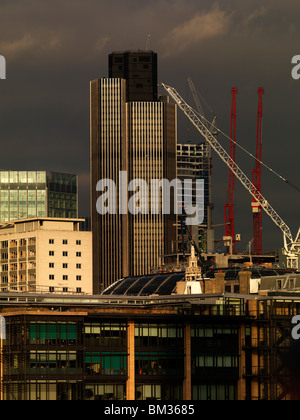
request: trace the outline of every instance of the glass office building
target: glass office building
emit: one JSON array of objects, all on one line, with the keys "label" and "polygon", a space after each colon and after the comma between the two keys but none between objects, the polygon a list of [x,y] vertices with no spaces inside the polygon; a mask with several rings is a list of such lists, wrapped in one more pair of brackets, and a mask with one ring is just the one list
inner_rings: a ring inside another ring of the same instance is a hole
[{"label": "glass office building", "polygon": [[39,217],[78,218],[78,179],[77,175],[73,175],[60,173],[41,171],[0,171],[0,222]]}]

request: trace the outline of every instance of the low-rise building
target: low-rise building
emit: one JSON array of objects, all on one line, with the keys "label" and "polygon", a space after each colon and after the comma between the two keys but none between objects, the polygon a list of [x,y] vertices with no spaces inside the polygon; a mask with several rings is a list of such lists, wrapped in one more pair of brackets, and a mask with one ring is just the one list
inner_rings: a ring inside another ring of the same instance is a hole
[{"label": "low-rise building", "polygon": [[300,314],[300,294],[263,296],[223,293],[197,295],[153,296],[61,296],[53,294],[3,293],[0,300],[0,316],[5,317],[6,331],[1,348],[0,400],[155,400],[159,401],[192,400],[282,400],[299,399],[299,357],[299,351],[292,336],[294,325],[293,316]]},{"label": "low-rise building", "polygon": [[84,293],[88,294],[92,293],[92,233],[80,231],[81,219],[35,218],[4,223],[0,224],[0,292],[21,292]]}]

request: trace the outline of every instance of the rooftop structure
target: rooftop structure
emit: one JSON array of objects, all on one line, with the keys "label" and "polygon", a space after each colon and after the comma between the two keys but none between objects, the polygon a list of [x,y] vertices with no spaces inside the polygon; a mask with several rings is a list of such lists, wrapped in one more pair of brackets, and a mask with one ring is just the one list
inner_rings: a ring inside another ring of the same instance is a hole
[{"label": "rooftop structure", "polygon": [[152,51],[138,51],[113,52],[109,56],[109,78],[118,78],[126,80],[126,102],[142,102],[149,101],[153,102],[157,101],[157,86],[158,82],[157,77],[157,54]]}]

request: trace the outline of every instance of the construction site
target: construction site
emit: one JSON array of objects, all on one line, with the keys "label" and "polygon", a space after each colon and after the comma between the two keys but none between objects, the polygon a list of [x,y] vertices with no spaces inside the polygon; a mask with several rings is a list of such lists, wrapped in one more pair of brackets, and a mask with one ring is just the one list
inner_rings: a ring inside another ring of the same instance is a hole
[{"label": "construction site", "polygon": [[[267,196],[262,194],[262,167],[283,182],[287,184],[299,193],[299,188],[263,162],[263,100],[265,92],[263,86],[257,89],[258,98],[256,130],[256,151],[255,156],[238,143],[237,136],[237,102],[238,88],[234,87],[231,92],[230,136],[220,130],[217,126],[216,115],[211,121],[207,119],[203,110],[202,97],[198,92],[192,79],[188,76],[187,81],[194,100],[193,106],[187,103],[174,87],[167,86],[163,82],[161,86],[174,101],[190,123],[195,127],[203,142],[201,145],[189,144],[180,145],[178,149],[177,164],[179,179],[181,175],[205,179],[205,221],[202,227],[196,230],[194,226],[187,227],[185,223],[185,215],[179,217],[178,223],[177,254],[177,263],[165,264],[158,269],[163,271],[176,270],[187,265],[187,259],[190,254],[190,248],[193,244],[204,272],[214,269],[226,271],[234,268],[278,270],[297,272],[299,268],[300,243],[299,238],[300,228],[294,238],[290,228],[271,205]],[[212,159],[220,160],[226,165],[229,174],[228,179],[227,200],[224,206],[224,219],[223,223],[214,224],[212,214],[214,206],[212,202]],[[236,230],[236,219],[242,219],[243,215],[235,213],[235,203],[238,198],[236,191],[238,181],[249,195],[249,206],[251,210],[253,223],[252,230],[249,234],[253,238],[249,242],[246,250],[239,247],[242,237]],[[281,246],[275,246],[272,250],[265,251],[263,245],[263,214],[272,222],[274,229],[281,231],[283,241]],[[238,147],[253,160],[252,176],[248,177],[242,169],[236,158]],[[227,152],[220,142],[221,137],[225,138],[230,145]],[[215,229],[220,227],[224,229],[222,238],[215,236]],[[201,172],[196,169],[202,167]]]}]

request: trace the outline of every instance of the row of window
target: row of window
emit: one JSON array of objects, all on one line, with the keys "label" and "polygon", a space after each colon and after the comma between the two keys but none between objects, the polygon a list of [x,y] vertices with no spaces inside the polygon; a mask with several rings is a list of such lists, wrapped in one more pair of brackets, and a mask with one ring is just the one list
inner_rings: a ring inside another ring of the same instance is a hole
[{"label": "row of window", "polygon": [[[68,251],[63,251],[62,256],[64,257],[68,257]],[[53,256],[55,255],[55,251],[49,251],[49,256]],[[82,253],[80,252],[76,252],[76,257],[81,257],[82,255]]]},{"label": "row of window", "polygon": [[[63,275],[62,278],[64,281],[68,281],[69,280],[69,276],[67,275]],[[76,281],[82,281],[82,277],[81,275],[77,275],[76,277]],[[55,275],[51,274],[49,276],[49,280],[55,280]]]},{"label": "row of window", "polygon": [[[63,269],[68,269],[69,265],[67,263],[63,263],[62,266]],[[55,268],[55,263],[49,263],[49,268]],[[82,264],[76,264],[76,269],[80,269],[82,268]],[[6,270],[1,270],[4,271]],[[8,271],[7,269],[6,271]]]},{"label": "row of window", "polygon": [[[67,239],[63,239],[62,242],[63,245],[68,245],[68,241]],[[54,244],[55,242],[55,240],[53,239],[49,239],[49,244]],[[81,245],[81,240],[76,240],[76,245]]]}]

